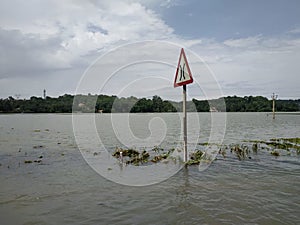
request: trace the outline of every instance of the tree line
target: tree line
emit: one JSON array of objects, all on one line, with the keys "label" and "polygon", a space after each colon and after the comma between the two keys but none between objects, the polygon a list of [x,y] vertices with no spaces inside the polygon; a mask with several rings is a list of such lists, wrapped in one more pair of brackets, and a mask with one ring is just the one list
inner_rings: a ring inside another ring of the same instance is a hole
[{"label": "tree line", "polygon": [[[122,113],[161,112],[182,112],[182,102],[167,101],[156,95],[151,98],[153,99],[146,98],[126,97],[128,98],[114,96],[102,95],[73,95],[65,94],[65,95],[53,98],[48,96],[44,99],[44,98],[34,96],[29,99],[16,99],[10,96],[10,97],[4,99],[0,99],[0,113],[62,113],[83,112]],[[268,112],[272,111],[272,102],[273,101],[261,96],[246,96],[244,97],[232,96],[210,100],[201,100],[193,99],[187,102],[187,111],[192,112],[226,111],[229,112]],[[300,111],[300,99],[296,100],[276,100],[276,111],[291,112]]]}]

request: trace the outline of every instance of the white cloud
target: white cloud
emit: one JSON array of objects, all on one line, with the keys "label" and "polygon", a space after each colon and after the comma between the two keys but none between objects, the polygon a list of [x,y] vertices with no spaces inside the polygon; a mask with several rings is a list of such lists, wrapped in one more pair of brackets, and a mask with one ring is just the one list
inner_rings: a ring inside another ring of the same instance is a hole
[{"label": "white cloud", "polygon": [[300,27],[296,27],[298,28],[295,28],[289,31],[289,33],[294,34],[300,34]]},{"label": "white cloud", "polygon": [[[229,94],[252,95],[266,95],[273,92],[281,92],[286,97],[299,98],[298,87],[299,81],[300,39],[297,35],[300,29],[291,30],[283,36],[266,37],[262,35],[256,35],[245,38],[233,38],[223,41],[217,41],[213,39],[200,39],[186,40],[175,34],[174,30],[165,23],[160,16],[146,6],[153,8],[161,6],[167,8],[181,3],[177,0],[173,1],[160,1],[156,0],[138,1],[131,0],[125,1],[60,1],[56,0],[39,2],[35,1],[1,1],[0,6],[0,97],[14,94],[22,87],[27,96],[34,95],[38,88],[54,89],[59,87],[51,79],[60,79],[62,89],[52,93],[60,93],[71,89],[66,88],[68,83],[72,83],[72,87],[76,86],[76,82],[70,79],[78,79],[86,67],[105,50],[114,48],[122,44],[144,40],[165,40],[185,45],[185,47],[200,55],[205,62],[212,68],[222,87],[225,95]],[[167,47],[158,49],[156,54],[161,54],[167,59],[177,63],[178,56]],[[195,88],[191,88],[190,95],[199,97],[199,91]],[[136,57],[136,52],[129,52],[121,53],[128,57]],[[191,64],[196,67],[197,59],[191,57]],[[13,86],[19,76],[22,85]],[[141,90],[136,90],[136,93],[143,93],[147,90],[140,85]],[[148,55],[147,50],[152,49],[148,46],[143,54]],[[196,78],[201,80],[201,74],[196,74]],[[47,77],[47,86],[44,81],[43,76]],[[164,77],[173,72],[172,68]],[[170,92],[167,98],[172,98]],[[114,64],[113,60],[107,63]]]},{"label": "white cloud", "polygon": [[229,47],[238,48],[251,48],[256,47],[258,46],[260,41],[261,41],[261,35],[259,36],[251,37],[240,39],[231,39],[224,41],[224,44]]},{"label": "white cloud", "polygon": [[152,11],[146,8],[138,2],[126,1],[121,2],[111,1],[96,2],[92,1],[46,1],[42,3],[34,1],[23,1],[13,2],[5,1],[1,3],[0,17],[1,37],[1,51],[3,55],[1,62],[1,74],[13,73],[11,75],[17,76],[16,72],[31,72],[42,69],[64,69],[72,67],[72,65],[85,62],[86,56],[100,49],[120,43],[129,42],[146,39],[165,39],[172,35],[173,30],[169,27]]},{"label": "white cloud", "polygon": [[268,38],[261,35],[242,39],[230,39],[223,42],[209,41],[204,41],[202,45],[193,46],[213,70],[223,89],[224,95],[232,95],[236,94],[243,95],[262,95],[269,96],[271,92],[276,92],[283,98],[299,98],[298,84],[300,83],[299,73],[300,69],[299,63],[300,57],[300,38],[294,38],[289,36]]},{"label": "white cloud", "polygon": [[43,71],[69,68],[71,66],[65,60],[62,55],[64,54],[63,50],[60,46],[61,39],[54,37],[46,39],[40,39],[38,35],[35,34],[27,35],[22,34],[19,30],[6,30],[0,29],[0,43],[1,41],[0,50],[0,78],[7,75],[12,76],[24,76],[24,74],[34,73]]}]

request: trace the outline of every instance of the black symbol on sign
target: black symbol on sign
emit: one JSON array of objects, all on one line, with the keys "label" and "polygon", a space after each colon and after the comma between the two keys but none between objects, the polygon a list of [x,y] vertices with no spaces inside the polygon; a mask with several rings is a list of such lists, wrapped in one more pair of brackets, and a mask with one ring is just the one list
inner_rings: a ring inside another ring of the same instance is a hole
[{"label": "black symbol on sign", "polygon": [[183,80],[182,79],[182,77],[185,81],[185,75],[184,71],[185,67],[185,64],[183,64],[183,68],[180,64],[180,77],[179,81]]}]

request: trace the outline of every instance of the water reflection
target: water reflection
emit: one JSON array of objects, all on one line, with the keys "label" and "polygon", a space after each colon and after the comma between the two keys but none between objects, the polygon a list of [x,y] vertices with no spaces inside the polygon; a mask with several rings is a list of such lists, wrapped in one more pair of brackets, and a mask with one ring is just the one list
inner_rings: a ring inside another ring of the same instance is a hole
[{"label": "water reflection", "polygon": [[189,180],[189,170],[187,167],[183,167],[182,171],[179,173],[180,185],[179,185],[177,190],[176,191],[176,204],[178,205],[178,209],[177,210],[182,212],[188,210],[191,205],[190,185]]}]

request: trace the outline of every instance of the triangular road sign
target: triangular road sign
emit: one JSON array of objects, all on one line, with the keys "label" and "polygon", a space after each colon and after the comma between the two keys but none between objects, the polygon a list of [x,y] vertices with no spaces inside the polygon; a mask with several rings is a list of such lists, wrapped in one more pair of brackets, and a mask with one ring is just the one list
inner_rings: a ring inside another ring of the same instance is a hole
[{"label": "triangular road sign", "polygon": [[190,70],[186,56],[183,48],[182,47],[180,55],[176,72],[175,77],[174,83],[174,87],[176,87],[192,83],[193,82],[193,78]]}]

